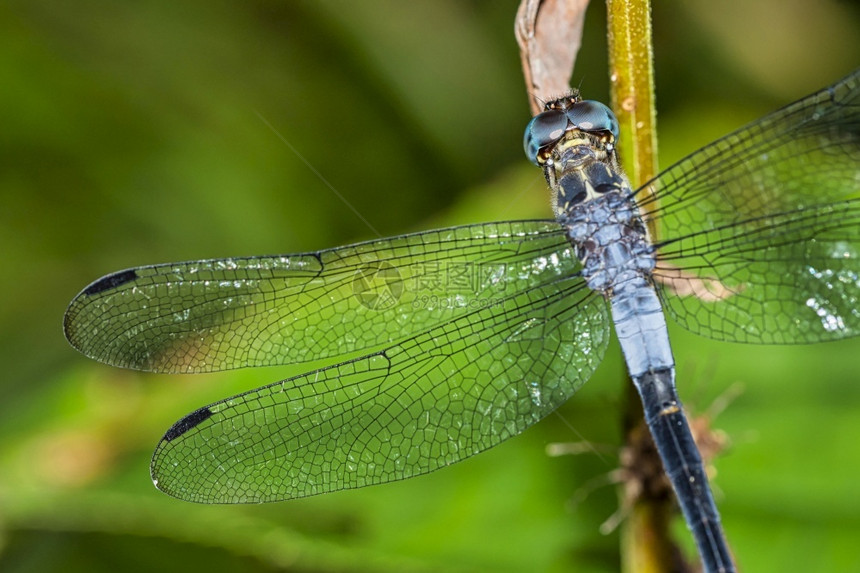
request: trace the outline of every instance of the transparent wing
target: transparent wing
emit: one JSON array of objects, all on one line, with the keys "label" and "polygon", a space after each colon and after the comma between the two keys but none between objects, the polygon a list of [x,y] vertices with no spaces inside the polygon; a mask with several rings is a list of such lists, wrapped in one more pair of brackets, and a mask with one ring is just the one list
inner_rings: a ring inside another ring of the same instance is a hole
[{"label": "transparent wing", "polygon": [[843,338],[860,334],[860,159],[860,69],[838,83],[771,114],[694,153],[668,169],[637,192],[640,205],[656,236],[659,259],[655,277],[663,287],[661,292],[667,312],[688,329],[715,338],[745,342],[802,343]]},{"label": "transparent wing", "polygon": [[392,346],[359,359],[324,368],[212,404],[181,419],[163,437],[152,458],[151,473],[158,488],[174,497],[202,503],[250,503],[276,501],[391,481],[426,473],[473,455],[523,431],[566,401],[590,376],[602,358],[609,338],[607,309],[604,300],[590,291],[579,277],[559,280],[503,298],[496,304],[464,314]]},{"label": "transparent wing", "polygon": [[212,260],[134,268],[109,275],[90,285],[73,300],[65,316],[65,333],[71,344],[87,356],[112,365],[159,372],[205,372],[243,367],[296,363],[375,349],[432,327],[511,294],[556,278],[574,275],[579,266],[558,223],[547,221],[525,221],[465,226],[383,239],[308,254]]}]

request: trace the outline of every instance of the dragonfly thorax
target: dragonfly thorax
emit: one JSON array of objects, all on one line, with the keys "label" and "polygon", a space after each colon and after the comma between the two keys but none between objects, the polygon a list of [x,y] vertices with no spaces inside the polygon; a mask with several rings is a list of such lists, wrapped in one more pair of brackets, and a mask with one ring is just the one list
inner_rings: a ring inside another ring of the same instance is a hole
[{"label": "dragonfly thorax", "polygon": [[568,236],[583,267],[582,273],[590,288],[604,294],[619,293],[651,282],[650,275],[655,266],[655,254],[648,238],[645,226],[626,192],[611,191],[594,198],[572,205],[564,217],[558,217],[568,231]]},{"label": "dragonfly thorax", "polygon": [[619,164],[614,147],[614,134],[606,131],[593,133],[573,128],[546,150],[546,160],[543,164],[544,172],[551,191],[553,208],[556,218],[568,230],[568,236],[583,266],[583,275],[591,289],[607,294],[616,293],[626,288],[650,282],[650,273],[655,268],[654,251],[634,201],[631,187]]},{"label": "dragonfly thorax", "polygon": [[573,132],[557,144],[552,151],[551,159],[544,167],[544,172],[552,194],[552,203],[555,215],[560,221],[567,217],[574,206],[612,192],[628,193],[630,189],[629,183],[621,171],[614,149],[606,145],[598,136],[581,132]]}]

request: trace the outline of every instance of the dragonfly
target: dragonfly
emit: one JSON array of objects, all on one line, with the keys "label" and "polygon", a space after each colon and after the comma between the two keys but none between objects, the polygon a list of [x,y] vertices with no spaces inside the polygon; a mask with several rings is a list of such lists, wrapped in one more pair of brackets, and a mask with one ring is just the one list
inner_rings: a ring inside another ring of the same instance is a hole
[{"label": "dragonfly", "polygon": [[642,397],[646,419],[708,571],[733,571],[712,494],[675,388],[674,360],[666,331],[665,314],[694,333],[720,340],[768,344],[796,344],[836,340],[860,334],[860,68],[838,82],[762,118],[694,152],[634,190],[620,168],[617,153],[618,124],[609,107],[573,94],[550,103],[525,128],[526,157],[542,168],[550,189],[554,218],[474,224],[416,233],[301,254],[217,259],[130,268],[97,279],[73,299],[64,316],[64,332],[71,345],[90,358],[115,366],[161,373],[197,373],[325,360],[330,365],[200,407],[172,424],[158,443],[151,462],[151,476],[158,489],[179,499],[201,503],[274,502],[409,478],[448,466],[516,436],[564,404],[592,375],[605,355],[614,325],[631,377]]}]

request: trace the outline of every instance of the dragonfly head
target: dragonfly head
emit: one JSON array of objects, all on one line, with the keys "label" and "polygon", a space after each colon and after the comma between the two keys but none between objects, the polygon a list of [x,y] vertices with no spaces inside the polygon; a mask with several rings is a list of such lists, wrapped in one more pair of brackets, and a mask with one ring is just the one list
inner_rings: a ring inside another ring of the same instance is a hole
[{"label": "dragonfly head", "polygon": [[526,155],[532,163],[543,168],[548,183],[553,193],[553,205],[557,215],[563,215],[571,206],[596,198],[610,191],[626,189],[626,182],[618,162],[615,144],[619,134],[619,124],[612,111],[600,102],[580,99],[578,92],[547,103],[544,111],[532,118],[525,130],[524,145]]},{"label": "dragonfly head", "polygon": [[526,127],[524,138],[524,149],[529,160],[537,166],[544,167],[553,163],[558,159],[553,152],[558,145],[571,136],[592,135],[595,143],[605,148],[608,153],[613,152],[615,143],[619,135],[619,124],[612,111],[600,102],[581,99],[577,91],[572,94],[546,103],[544,111],[533,117]]}]

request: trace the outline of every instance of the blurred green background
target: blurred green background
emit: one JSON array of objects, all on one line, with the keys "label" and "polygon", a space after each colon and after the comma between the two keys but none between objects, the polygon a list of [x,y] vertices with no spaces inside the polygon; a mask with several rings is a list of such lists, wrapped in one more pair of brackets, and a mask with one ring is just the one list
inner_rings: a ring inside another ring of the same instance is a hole
[{"label": "blurred green background", "polygon": [[[444,225],[549,216],[542,175],[522,157],[521,138],[528,110],[513,33],[516,0],[367,1],[149,0],[137,2],[11,0],[0,4],[0,349],[0,571],[606,571],[619,569],[617,532],[603,537],[597,529],[618,507],[615,488],[598,488],[579,504],[571,501],[576,493],[616,468],[613,454],[549,458],[546,443],[583,440],[619,445],[623,365],[615,342],[595,378],[555,416],[489,452],[431,475],[377,487],[264,506],[198,506],[174,500],[154,490],[148,476],[149,455],[166,427],[193,408],[296,372],[292,367],[184,377],[146,375],[98,365],[77,354],[63,340],[60,317],[77,291],[104,273],[135,265],[211,257],[295,252]],[[860,471],[860,340],[807,347],[759,347],[713,342],[672,327],[682,396],[691,409],[702,411],[736,382],[745,390],[715,422],[733,442],[717,463],[716,487],[727,534],[743,571],[860,571],[860,501],[855,480]],[[840,78],[860,63],[860,11],[854,3],[813,0],[660,3],[654,15],[660,155],[663,166],[734,128]],[[590,99],[608,99],[604,4],[591,5],[574,81]]]}]

